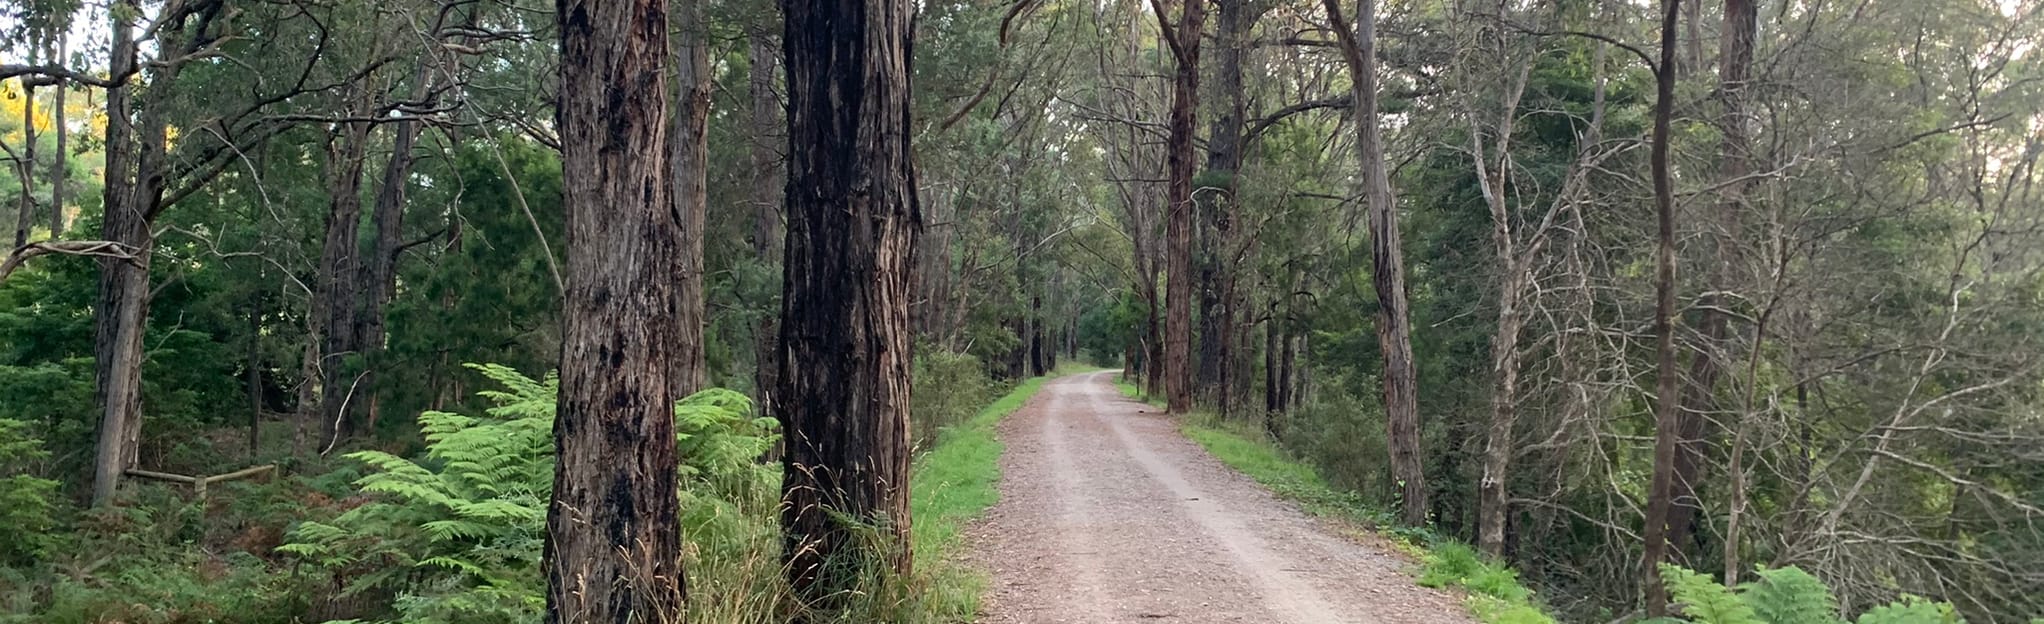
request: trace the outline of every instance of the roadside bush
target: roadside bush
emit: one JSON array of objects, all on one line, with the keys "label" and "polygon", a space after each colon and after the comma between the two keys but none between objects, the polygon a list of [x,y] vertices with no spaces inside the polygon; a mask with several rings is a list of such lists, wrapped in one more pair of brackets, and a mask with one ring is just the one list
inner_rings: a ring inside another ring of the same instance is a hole
[{"label": "roadside bush", "polygon": [[916,358],[913,374],[914,386],[911,401],[911,422],[914,448],[927,449],[934,441],[938,430],[969,420],[995,398],[996,387],[980,360],[972,355],[938,350],[926,350]]}]

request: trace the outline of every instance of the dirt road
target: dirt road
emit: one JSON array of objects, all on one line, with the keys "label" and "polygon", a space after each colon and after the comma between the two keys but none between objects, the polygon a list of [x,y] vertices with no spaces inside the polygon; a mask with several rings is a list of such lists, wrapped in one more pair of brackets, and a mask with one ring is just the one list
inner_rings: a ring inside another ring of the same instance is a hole
[{"label": "dirt road", "polygon": [[1310,624],[1363,623],[1472,623],[1454,597],[1413,585],[1402,559],[1343,537],[1210,456],[1153,407],[1122,397],[1111,384],[1114,371],[1055,379],[1000,426],[1007,453],[1002,458],[1001,500],[977,530],[978,554],[993,576],[981,622],[1026,624],[1156,622]]}]

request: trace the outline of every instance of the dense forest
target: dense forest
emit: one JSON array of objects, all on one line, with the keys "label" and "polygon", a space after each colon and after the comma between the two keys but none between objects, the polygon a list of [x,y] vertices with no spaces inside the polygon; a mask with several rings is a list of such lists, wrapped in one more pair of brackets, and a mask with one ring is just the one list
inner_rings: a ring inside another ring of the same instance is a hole
[{"label": "dense forest", "polygon": [[[1523,581],[1541,618],[1593,622],[1677,616],[1700,622],[2030,622],[2044,617],[2044,178],[2044,2],[2017,0],[6,0],[0,3],[0,222],[11,235],[0,271],[0,622],[939,622],[971,619],[977,590],[942,497],[945,444],[1003,394],[1076,361],[1114,368],[1171,413],[1268,441],[1350,494],[1386,535],[1462,551]],[[1823,615],[1766,608],[1767,592],[1793,586],[1821,596]]]}]

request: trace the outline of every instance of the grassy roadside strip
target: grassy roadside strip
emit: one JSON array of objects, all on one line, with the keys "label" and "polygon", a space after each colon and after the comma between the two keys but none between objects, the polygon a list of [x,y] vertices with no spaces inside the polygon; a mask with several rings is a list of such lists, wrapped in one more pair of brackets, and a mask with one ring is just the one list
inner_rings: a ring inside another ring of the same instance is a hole
[{"label": "grassy roadside strip", "polygon": [[910,497],[915,566],[920,570],[933,572],[933,582],[924,588],[934,613],[952,614],[967,622],[975,619],[987,580],[983,572],[963,562],[964,552],[960,532],[972,520],[981,515],[998,500],[999,459],[1004,447],[994,434],[998,421],[1019,409],[1051,378],[1098,369],[1061,367],[1049,375],[1028,379],[963,423],[941,430],[934,445],[914,463]]},{"label": "grassy roadside strip", "polygon": [[[1431,588],[1460,587],[1467,595],[1467,606],[1478,619],[1489,624],[1552,624],[1556,621],[1542,610],[1531,591],[1518,582],[1516,571],[1481,557],[1473,548],[1422,529],[1396,527],[1393,513],[1368,506],[1358,494],[1331,487],[1312,467],[1291,459],[1261,432],[1219,422],[1210,416],[1196,415],[1183,422],[1181,430],[1228,466],[1245,474],[1281,497],[1297,502],[1307,512],[1369,530],[1422,561],[1416,583]],[[1117,381],[1117,385],[1127,397],[1141,398],[1141,390],[1132,384]]]}]

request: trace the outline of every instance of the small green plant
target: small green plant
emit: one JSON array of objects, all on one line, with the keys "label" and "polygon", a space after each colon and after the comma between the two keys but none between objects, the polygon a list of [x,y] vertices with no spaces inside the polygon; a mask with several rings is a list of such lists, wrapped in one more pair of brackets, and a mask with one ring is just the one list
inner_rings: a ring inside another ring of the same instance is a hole
[{"label": "small green plant", "polygon": [[[1729,588],[1706,575],[1664,563],[1660,568],[1664,584],[1683,617],[1651,620],[1647,624],[1846,624],[1847,620],[1838,613],[1838,607],[1830,589],[1820,580],[1798,568],[1759,569],[1757,580]],[[1963,620],[1951,604],[1931,601],[1915,596],[1905,596],[1899,601],[1871,609],[1855,620],[1856,624],[1961,624]]]}]

